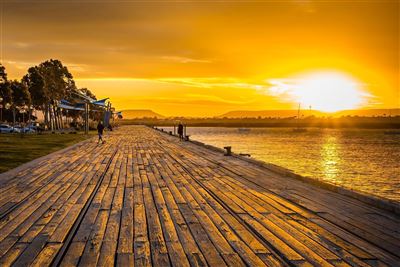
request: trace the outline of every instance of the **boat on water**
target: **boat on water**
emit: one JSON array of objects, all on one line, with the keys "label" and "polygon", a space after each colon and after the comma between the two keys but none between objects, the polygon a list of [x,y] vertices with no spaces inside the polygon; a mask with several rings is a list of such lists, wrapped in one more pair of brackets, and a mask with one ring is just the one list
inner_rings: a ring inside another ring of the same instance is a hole
[{"label": "boat on water", "polygon": [[297,126],[297,127],[292,129],[293,132],[298,133],[307,132],[307,129],[303,127],[299,127],[300,113],[300,104],[299,102],[298,109],[298,113],[296,122]]},{"label": "boat on water", "polygon": [[238,131],[241,133],[246,133],[251,131],[251,129],[249,128],[238,128]]},{"label": "boat on water", "polygon": [[303,132],[307,132],[307,129],[305,128],[301,128],[300,127],[292,129],[293,132],[299,133]]}]

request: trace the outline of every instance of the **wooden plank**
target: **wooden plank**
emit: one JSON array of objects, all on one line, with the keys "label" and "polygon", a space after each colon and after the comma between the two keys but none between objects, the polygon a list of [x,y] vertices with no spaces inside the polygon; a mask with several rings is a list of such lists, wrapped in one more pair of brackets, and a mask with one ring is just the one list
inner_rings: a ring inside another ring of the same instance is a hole
[{"label": "wooden plank", "polygon": [[17,243],[12,250],[9,250],[5,255],[0,258],[0,266],[11,266],[13,263],[21,253],[25,250],[28,245],[27,243]]},{"label": "wooden plank", "polygon": [[153,174],[149,172],[147,175],[155,204],[158,213],[160,218],[161,225],[163,229],[163,232],[172,265],[185,266],[190,266],[189,262],[186,255],[181,243],[180,242],[175,227],[164,200],[162,193],[160,189],[155,181]]},{"label": "wooden plank", "polygon": [[120,227],[120,232],[118,242],[118,253],[133,253],[133,241],[134,237],[133,230],[134,230],[133,225],[133,215],[134,210],[133,205],[133,188],[125,188],[124,199],[122,209],[122,213]]},{"label": "wooden plank", "polygon": [[163,231],[158,213],[155,204],[153,200],[152,192],[146,175],[142,176],[143,192],[144,203],[145,205],[147,222],[149,235],[149,239],[151,248],[151,252],[152,262],[154,266],[170,266],[170,261],[169,259],[167,246],[164,237]]},{"label": "wooden plank", "polygon": [[52,262],[52,261],[56,254],[58,252],[62,245],[61,243],[47,243],[47,244],[41,251],[32,263],[31,266],[35,266],[39,267],[44,266],[49,266]]},{"label": "wooden plank", "polygon": [[79,264],[81,266],[93,266],[97,265],[98,257],[99,259],[100,249],[102,245],[103,238],[105,231],[109,214],[109,210],[99,210],[97,217],[84,250],[81,257]]},{"label": "wooden plank", "polygon": [[[148,266],[151,264],[150,247],[150,243],[148,238],[147,225],[146,214],[143,196],[143,191],[142,184],[141,180],[136,180],[134,188],[134,234],[135,232],[134,241],[135,266]],[[131,175],[133,180],[133,172]]]},{"label": "wooden plank", "polygon": [[120,184],[115,190],[115,192],[108,221],[107,222],[106,230],[105,234],[103,238],[103,245],[102,245],[98,262],[98,266],[113,266],[115,262],[115,257],[117,249],[118,239],[120,226],[120,222],[122,210],[123,199],[124,191],[124,187]]},{"label": "wooden plank", "polygon": [[66,253],[66,254],[60,264],[61,267],[65,267],[78,266],[79,261],[83,250],[84,250],[86,242],[78,241],[72,241],[70,245]]}]

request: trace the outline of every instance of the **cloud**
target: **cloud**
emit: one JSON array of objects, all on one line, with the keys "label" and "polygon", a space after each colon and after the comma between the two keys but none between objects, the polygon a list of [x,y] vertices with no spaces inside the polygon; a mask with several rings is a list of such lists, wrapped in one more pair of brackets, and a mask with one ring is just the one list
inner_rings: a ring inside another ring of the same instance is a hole
[{"label": "cloud", "polygon": [[201,59],[197,59],[185,57],[177,56],[162,56],[161,59],[173,62],[184,63],[182,64],[191,63],[212,63],[212,61],[211,60]]},{"label": "cloud", "polygon": [[31,62],[16,61],[10,60],[5,60],[5,63],[9,65],[13,68],[26,71],[29,67],[36,65],[35,63]]},{"label": "cloud", "polygon": [[160,78],[155,80],[162,82],[179,84],[193,87],[206,88],[237,88],[246,89],[261,90],[266,89],[266,84],[250,82],[242,79],[230,77],[209,77],[201,78],[185,77],[183,78]]},{"label": "cloud", "polygon": [[[25,72],[31,67],[37,66],[37,65],[41,63],[37,62],[33,62],[29,61],[30,62],[22,61],[6,60],[3,62],[7,65],[7,69],[11,69],[11,70],[15,69],[23,71],[23,73]],[[70,72],[74,75],[77,73],[83,73],[89,71],[89,67],[87,64],[83,64],[68,62],[63,62],[63,65],[67,67]]]},{"label": "cloud", "polygon": [[244,105],[251,105],[252,101],[233,101],[210,95],[186,95],[183,97],[163,97],[141,98],[135,99],[135,102],[149,103],[150,101],[153,105],[156,104],[160,104],[173,106],[176,105],[186,106],[189,107],[193,105],[200,106],[214,106],[218,105],[219,106],[224,105],[222,106],[240,107]]},{"label": "cloud", "polygon": [[204,101],[209,102],[222,104],[237,105],[248,105],[252,103],[254,101],[252,100],[241,101],[235,100],[229,100],[225,98],[219,97],[214,95],[196,94],[186,94],[185,97],[186,99],[190,99],[192,101]]}]

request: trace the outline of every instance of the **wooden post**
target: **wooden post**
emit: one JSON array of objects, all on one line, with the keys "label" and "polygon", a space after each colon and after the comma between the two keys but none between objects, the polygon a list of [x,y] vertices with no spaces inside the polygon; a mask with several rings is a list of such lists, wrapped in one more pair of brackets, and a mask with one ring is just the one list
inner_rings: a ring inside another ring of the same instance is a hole
[{"label": "wooden post", "polygon": [[88,103],[85,103],[85,134],[87,135],[89,132],[89,107]]},{"label": "wooden post", "polygon": [[226,150],[226,153],[223,155],[227,156],[231,156],[231,146],[227,146],[223,148]]},{"label": "wooden post", "polygon": [[90,119],[89,114],[89,110],[90,112],[89,108],[89,104],[87,104],[87,130],[86,131],[88,135],[89,131],[89,117]]},{"label": "wooden post", "polygon": [[67,129],[68,127],[69,129],[69,125],[68,112],[68,108],[66,111],[65,121]]}]

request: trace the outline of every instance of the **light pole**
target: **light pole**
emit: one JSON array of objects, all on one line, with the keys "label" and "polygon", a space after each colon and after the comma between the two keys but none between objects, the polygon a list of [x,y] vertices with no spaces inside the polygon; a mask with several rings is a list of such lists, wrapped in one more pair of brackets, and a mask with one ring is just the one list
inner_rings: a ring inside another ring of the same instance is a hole
[{"label": "light pole", "polygon": [[31,124],[31,118],[34,108],[34,106],[32,105],[30,105],[28,111],[28,117],[29,115],[28,120],[28,124]]},{"label": "light pole", "polygon": [[4,106],[4,107],[6,110],[10,109],[11,105],[12,104],[6,103]]}]

